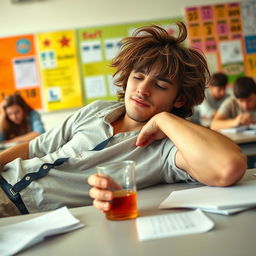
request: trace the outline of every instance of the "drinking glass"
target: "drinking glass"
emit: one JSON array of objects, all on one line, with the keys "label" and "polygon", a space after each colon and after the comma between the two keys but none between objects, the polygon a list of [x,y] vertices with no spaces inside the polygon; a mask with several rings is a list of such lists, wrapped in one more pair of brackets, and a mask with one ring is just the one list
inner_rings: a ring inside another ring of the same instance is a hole
[{"label": "drinking glass", "polygon": [[113,199],[111,202],[112,206],[110,210],[105,212],[107,218],[111,220],[124,220],[136,218],[138,216],[137,203],[136,183],[135,176],[135,162],[130,160],[125,161],[121,161],[109,163],[104,164],[97,166],[97,173],[109,179],[110,183],[109,190],[113,191]]}]

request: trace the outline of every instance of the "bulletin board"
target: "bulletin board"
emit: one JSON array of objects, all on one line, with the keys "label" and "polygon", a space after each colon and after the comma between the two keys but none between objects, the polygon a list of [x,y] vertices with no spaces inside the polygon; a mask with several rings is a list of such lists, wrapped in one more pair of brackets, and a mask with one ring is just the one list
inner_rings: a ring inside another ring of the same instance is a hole
[{"label": "bulletin board", "polygon": [[0,101],[10,94],[19,93],[30,106],[35,109],[40,109],[42,106],[41,94],[40,85],[40,79],[38,71],[38,62],[35,48],[35,44],[34,35],[30,34],[28,35],[17,36],[2,38],[0,38]]},{"label": "bulletin board", "polygon": [[78,44],[80,55],[80,61],[83,84],[85,104],[87,104],[97,99],[108,100],[116,100],[116,94],[118,87],[114,86],[112,76],[114,72],[113,68],[110,67],[110,63],[119,51],[121,46],[120,40],[126,36],[130,36],[135,29],[145,25],[156,24],[165,28],[170,34],[175,34],[177,27],[174,23],[183,19],[181,18],[176,18],[174,19],[152,20],[144,22],[104,26],[78,29]]},{"label": "bulletin board", "polygon": [[245,75],[256,77],[256,61],[255,57],[256,49],[256,34],[255,30],[256,8],[256,3],[253,1],[247,1],[240,4],[237,2],[232,3],[208,5],[188,7],[185,10],[186,15],[185,16],[188,26],[189,36],[189,45],[203,51],[207,58],[210,69],[212,72],[221,71],[225,72],[229,78],[229,83],[233,83],[236,78]]},{"label": "bulletin board", "polygon": [[38,52],[40,63],[40,70],[42,82],[42,91],[46,110],[57,110],[69,108],[79,107],[83,105],[82,88],[80,77],[76,44],[76,35],[75,30],[68,30],[66,31],[61,31],[44,33],[40,33],[36,35],[38,46]]},{"label": "bulletin board", "polygon": [[5,96],[15,92],[19,92],[32,108],[52,111],[79,107],[99,99],[106,100],[116,100],[117,87],[113,85],[112,77],[114,70],[110,66],[111,61],[116,55],[120,49],[121,45],[121,39],[132,34],[135,29],[142,26],[154,24],[164,27],[171,34],[175,34],[177,29],[176,22],[182,20],[182,17],[175,18],[152,20],[133,23],[122,24],[66,30],[0,38],[0,103]]}]

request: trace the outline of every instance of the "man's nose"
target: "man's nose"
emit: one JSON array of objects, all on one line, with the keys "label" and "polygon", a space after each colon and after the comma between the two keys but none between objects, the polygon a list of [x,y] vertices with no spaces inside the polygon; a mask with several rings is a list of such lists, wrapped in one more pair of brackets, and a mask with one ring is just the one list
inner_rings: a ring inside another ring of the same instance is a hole
[{"label": "man's nose", "polygon": [[143,96],[147,96],[146,97],[150,96],[150,84],[149,82],[145,80],[146,81],[144,81],[141,83],[139,85],[137,89],[137,93]]}]

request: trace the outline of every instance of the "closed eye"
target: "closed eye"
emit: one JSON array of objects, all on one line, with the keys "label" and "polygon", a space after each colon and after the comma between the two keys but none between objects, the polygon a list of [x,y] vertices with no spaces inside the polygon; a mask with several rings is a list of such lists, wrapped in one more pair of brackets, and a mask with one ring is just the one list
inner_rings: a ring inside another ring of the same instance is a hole
[{"label": "closed eye", "polygon": [[167,90],[167,88],[156,83],[155,86],[159,89],[163,90]]},{"label": "closed eye", "polygon": [[137,76],[132,77],[137,80],[142,80],[144,78]]}]

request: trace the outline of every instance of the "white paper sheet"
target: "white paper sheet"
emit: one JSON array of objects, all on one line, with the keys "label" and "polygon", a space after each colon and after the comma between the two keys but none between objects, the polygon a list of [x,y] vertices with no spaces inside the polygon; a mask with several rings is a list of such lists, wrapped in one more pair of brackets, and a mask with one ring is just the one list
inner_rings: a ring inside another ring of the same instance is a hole
[{"label": "white paper sheet", "polygon": [[219,43],[219,47],[221,55],[221,64],[226,64],[233,63],[242,62],[244,61],[243,58],[241,41],[239,40],[233,40],[231,41],[224,41]]},{"label": "white paper sheet", "polygon": [[67,232],[83,227],[84,225],[80,223],[80,221],[72,216],[72,215],[66,207],[62,207],[62,208],[32,219],[25,221],[0,227],[0,256],[9,256],[15,254],[21,250],[40,242],[44,240],[45,237],[58,234]]},{"label": "white paper sheet", "polygon": [[136,219],[136,223],[138,236],[139,240],[142,241],[161,238],[192,234],[206,232],[210,230],[214,227],[214,223],[204,214],[203,214],[201,210],[197,209],[197,210],[187,212],[179,213],[175,213],[149,217],[140,217]]},{"label": "white paper sheet", "polygon": [[103,60],[101,46],[101,42],[98,40],[94,40],[96,41],[90,41],[81,43],[81,54],[83,63],[87,63],[100,62]]},{"label": "white paper sheet", "polygon": [[107,60],[111,60],[117,55],[120,50],[121,44],[121,38],[112,38],[110,39],[106,39],[104,43],[105,43],[106,58]]},{"label": "white paper sheet", "polygon": [[160,203],[159,207],[160,209],[183,208],[190,208],[194,209],[198,208],[204,211],[223,214],[230,214],[251,208],[256,206],[256,180],[249,180],[237,184],[233,186],[225,187],[217,187],[203,186],[203,187],[174,191],[162,202]]},{"label": "white paper sheet", "polygon": [[246,126],[247,125],[237,126],[239,127],[227,128],[219,130],[221,132],[225,134],[226,133],[239,133],[251,135],[255,135],[256,133],[256,125],[254,124],[253,124]]},{"label": "white paper sheet", "polygon": [[103,97],[107,96],[107,95],[104,76],[89,76],[91,77],[86,77],[84,78],[85,86],[86,96],[88,99],[93,98]]},{"label": "white paper sheet", "polygon": [[13,59],[13,66],[15,81],[16,89],[22,89],[28,87],[34,86],[38,86],[38,81],[37,72],[36,61],[35,57],[31,56],[32,57],[24,58],[17,58]]}]

